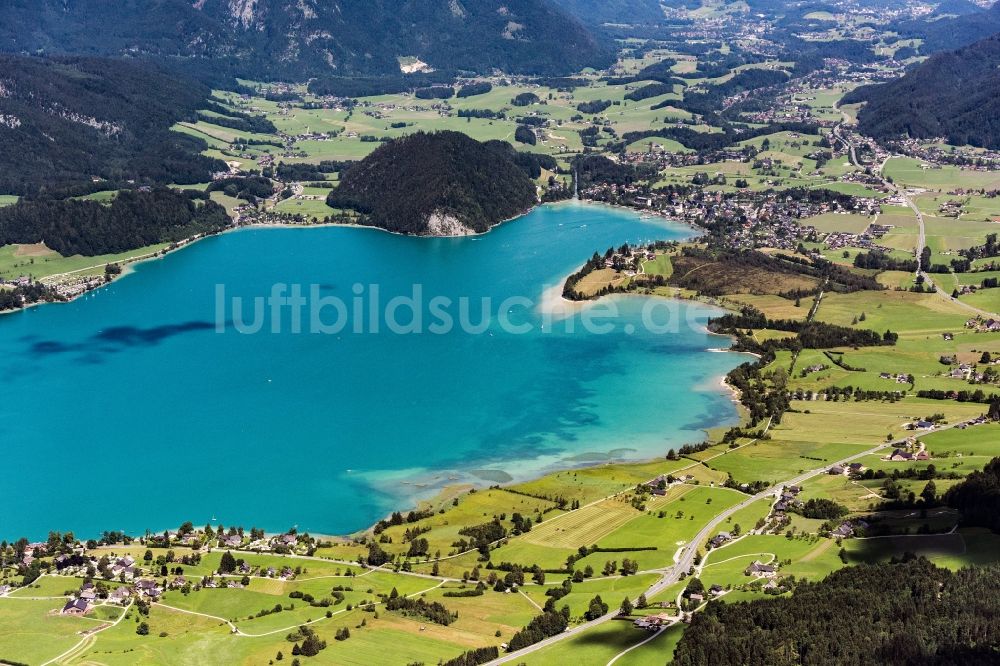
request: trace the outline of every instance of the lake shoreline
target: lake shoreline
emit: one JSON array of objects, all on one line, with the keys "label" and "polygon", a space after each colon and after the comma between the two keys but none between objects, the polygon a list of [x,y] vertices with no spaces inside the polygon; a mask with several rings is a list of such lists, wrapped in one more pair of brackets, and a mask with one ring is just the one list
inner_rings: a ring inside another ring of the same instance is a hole
[{"label": "lake shoreline", "polygon": [[[255,224],[239,224],[237,219],[233,225],[214,233],[196,235],[176,242],[173,247],[138,256],[116,263],[122,267],[121,272],[113,276],[106,276],[104,282],[63,299],[51,301],[38,301],[15,308],[0,311],[0,315],[7,315],[25,311],[37,306],[67,304],[110,285],[132,274],[136,266],[149,262],[162,259],[176,252],[192,246],[205,239],[250,229],[298,229],[343,228],[368,229],[396,236],[428,239],[439,238],[454,239],[482,237],[499,228],[526,216],[544,206],[556,206],[561,204],[574,203],[595,206],[600,206],[642,214],[639,209],[603,202],[572,198],[548,202],[540,202],[515,216],[500,221],[483,231],[466,234],[438,235],[408,234],[368,225],[337,222],[291,223],[270,222]],[[652,215],[660,219],[689,227],[694,231],[699,231],[698,227],[685,221],[674,220],[662,215]],[[67,274],[63,273],[41,278],[37,282],[51,286],[45,280]],[[95,264],[93,268],[98,268],[100,264]],[[138,252],[144,248],[135,248]]]},{"label": "lake shoreline", "polygon": [[[639,464],[660,459],[660,453],[657,448],[656,439],[649,437],[649,429],[637,428],[623,431],[630,434],[631,441],[622,443],[627,447],[635,446],[631,454],[623,448],[614,446],[615,440],[599,433],[589,439],[592,448],[576,446],[571,449],[547,455],[542,455],[540,459],[534,454],[523,456],[518,455],[516,451],[512,451],[515,455],[510,461],[490,456],[482,456],[483,460],[473,460],[469,458],[458,458],[451,462],[441,461],[445,466],[420,470],[413,468],[413,474],[398,475],[391,483],[395,483],[395,489],[386,484],[386,489],[402,491],[397,495],[391,492],[382,492],[379,505],[397,510],[401,507],[425,506],[429,503],[438,503],[453,493],[455,485],[471,488],[483,488],[495,485],[506,486],[519,484],[544,477],[559,470],[577,469],[615,464]],[[677,439],[670,442],[670,446],[676,446],[699,440],[700,435],[693,433],[695,429],[703,433],[705,429],[721,424],[721,420],[709,424],[710,419],[705,419],[705,425],[693,423],[678,430]],[[228,229],[224,232],[244,230],[254,226],[281,228],[313,228],[323,226],[363,226],[359,225],[331,224],[326,225],[245,225]],[[133,274],[135,265],[142,262],[160,258],[206,237],[202,236],[185,244],[129,264],[130,268],[125,274]],[[724,374],[708,378],[715,384],[712,392],[722,393],[732,389],[724,384]],[[575,309],[589,307],[589,302],[569,301],[551,293],[550,298]],[[324,533],[340,533],[340,536],[363,533],[371,529],[371,523],[354,531],[320,530]],[[509,481],[499,476],[488,478],[489,475],[475,474],[471,466],[477,466],[489,474],[512,473]],[[672,295],[662,295],[655,298],[688,302],[696,305],[700,302],[696,299],[677,298]],[[297,517],[304,526],[317,525],[317,521],[306,515],[292,517],[293,522]],[[683,233],[679,230],[668,226],[663,228],[665,235]],[[232,522],[231,511],[226,511],[220,514],[220,518],[229,513],[224,519],[227,525]],[[572,202],[582,208],[595,205],[588,202]],[[738,413],[726,415],[726,422],[739,417]],[[651,297],[642,294],[614,294],[614,296],[636,296]],[[363,484],[372,486],[374,490],[379,490],[378,484],[370,484],[364,479]],[[255,243],[269,243],[261,235]],[[609,206],[609,208],[617,208],[635,214],[631,209]],[[558,261],[560,266],[565,267],[565,257]],[[552,292],[562,286],[557,284],[554,288],[545,291]],[[591,222],[591,229],[600,228],[600,223],[596,226]],[[708,391],[707,387],[701,384],[700,391]],[[343,525],[350,530],[354,530],[353,525]],[[575,213],[562,213],[571,216],[575,220]],[[647,228],[655,233],[654,224]],[[712,333],[702,327],[701,333]],[[381,476],[381,472],[375,472],[372,477]],[[703,351],[712,351],[715,347],[708,347]],[[470,476],[477,477],[467,484]],[[607,204],[599,204],[596,208],[607,206]],[[145,295],[144,288],[137,290]],[[638,306],[632,305],[628,309],[634,309]],[[719,351],[728,351],[720,346]],[[245,519],[236,517],[236,522]],[[566,233],[580,233],[575,230]],[[378,231],[386,230],[369,227]],[[156,519],[152,524],[161,523]],[[643,235],[649,231],[639,231]],[[86,533],[86,529],[76,531]],[[535,289],[539,288],[536,280]],[[267,526],[269,521],[263,521]],[[606,231],[603,235],[609,235]]]}]

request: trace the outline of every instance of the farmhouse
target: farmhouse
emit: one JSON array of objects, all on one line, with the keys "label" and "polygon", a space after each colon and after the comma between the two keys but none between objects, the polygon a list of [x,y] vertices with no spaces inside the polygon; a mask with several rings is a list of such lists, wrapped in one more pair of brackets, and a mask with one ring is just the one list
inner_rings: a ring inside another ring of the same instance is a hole
[{"label": "farmhouse", "polygon": [[756,577],[765,577],[769,578],[774,576],[776,572],[775,566],[763,564],[758,561],[756,561],[748,567],[745,573]]},{"label": "farmhouse", "polygon": [[228,547],[234,548],[240,546],[242,542],[242,538],[238,535],[230,535],[220,539],[221,545]]},{"label": "farmhouse", "polygon": [[651,493],[655,495],[662,496],[666,495],[666,490],[670,483],[670,480],[664,475],[660,475],[645,484]]},{"label": "farmhouse", "polygon": [[853,536],[854,530],[850,523],[843,523],[830,533],[836,537],[849,537]]},{"label": "farmhouse", "polygon": [[671,617],[665,613],[661,613],[659,614],[647,616],[636,619],[633,624],[637,628],[650,631],[654,631],[671,622]]},{"label": "farmhouse", "polygon": [[152,598],[160,597],[161,591],[154,580],[143,579],[136,582],[135,586],[138,594]]},{"label": "farmhouse", "polygon": [[66,603],[61,612],[62,614],[71,615],[84,615],[90,611],[92,607],[89,601],[82,599],[71,599]]},{"label": "farmhouse", "polygon": [[721,532],[711,539],[709,543],[714,549],[724,544],[732,539],[731,533],[727,532]]}]

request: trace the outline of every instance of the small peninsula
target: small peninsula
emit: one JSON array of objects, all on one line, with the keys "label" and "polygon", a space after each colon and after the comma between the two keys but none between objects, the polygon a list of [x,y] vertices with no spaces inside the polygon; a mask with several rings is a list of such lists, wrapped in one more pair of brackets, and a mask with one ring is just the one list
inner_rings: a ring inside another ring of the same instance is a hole
[{"label": "small peninsula", "polygon": [[386,143],[345,172],[339,186],[328,195],[327,204],[332,207],[350,209],[360,213],[362,223],[400,233],[443,236],[481,233],[507,219],[523,214],[537,203],[536,190],[526,168],[519,165],[511,144],[495,141],[481,143],[459,132],[445,131],[432,133],[421,132]]}]

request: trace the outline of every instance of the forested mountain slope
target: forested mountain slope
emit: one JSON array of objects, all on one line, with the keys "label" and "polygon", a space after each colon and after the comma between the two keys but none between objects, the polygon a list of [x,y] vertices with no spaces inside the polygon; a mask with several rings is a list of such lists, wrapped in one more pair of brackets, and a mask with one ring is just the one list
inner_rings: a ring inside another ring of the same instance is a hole
[{"label": "forested mountain slope", "polygon": [[203,0],[5,0],[1,1],[0,50],[25,53],[75,53],[144,56],[204,74],[294,80],[321,75],[384,75],[401,73],[397,57],[416,56],[438,69],[486,71],[494,67],[513,72],[552,74],[573,72],[584,66],[602,64],[610,59],[610,51],[601,46],[583,25],[549,0],[508,0],[502,4],[488,0]]},{"label": "forested mountain slope", "polygon": [[587,24],[616,23],[634,24],[643,23],[656,23],[664,20],[664,12],[660,5],[659,0],[554,0],[554,2]]},{"label": "forested mountain slope", "polygon": [[43,59],[30,57],[0,56],[0,192],[31,195],[43,190],[88,187],[95,179],[117,183],[132,180],[139,182],[182,183],[204,182],[224,164],[197,154],[206,147],[201,140],[169,130],[176,121],[192,116],[211,94],[208,88],[196,82],[171,76],[153,67],[106,59],[82,58]]},{"label": "forested mountain slope", "polygon": [[[996,3],[988,9],[952,16],[940,17],[941,9],[926,19],[911,20],[899,25],[897,29],[903,38],[918,38],[924,40],[920,47],[920,53],[927,55],[938,52],[951,50],[971,44],[1000,32],[1000,3]],[[944,11],[948,11],[948,7],[944,7]]]},{"label": "forested mountain slope", "polygon": [[328,197],[327,203],[334,208],[351,208],[365,216],[364,223],[399,232],[417,234],[451,235],[485,231],[504,220],[524,212],[537,202],[535,185],[524,170],[515,162],[515,154],[510,145],[502,142],[481,143],[458,132],[446,131],[431,134],[418,133],[387,143],[344,173],[338,187]]},{"label": "forested mountain slope", "polygon": [[885,84],[860,88],[845,97],[845,102],[866,101],[867,105],[858,114],[861,131],[881,139],[905,136],[920,138],[945,137],[950,144],[967,145],[1000,149],[1000,35],[996,35],[970,46],[951,52],[935,55],[896,81]]}]

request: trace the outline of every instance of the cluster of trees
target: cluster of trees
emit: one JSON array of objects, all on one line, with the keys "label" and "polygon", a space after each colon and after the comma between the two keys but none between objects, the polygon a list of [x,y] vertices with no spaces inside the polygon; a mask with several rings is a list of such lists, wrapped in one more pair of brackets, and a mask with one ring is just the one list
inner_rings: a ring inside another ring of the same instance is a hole
[{"label": "cluster of trees", "polygon": [[213,172],[225,169],[222,162],[199,155],[208,146],[201,139],[169,130],[177,121],[197,119],[196,112],[211,94],[209,87],[181,76],[170,75],[153,67],[123,61],[86,58],[43,59],[0,55],[6,93],[0,97],[0,115],[17,117],[19,125],[0,131],[0,191],[34,197],[43,191],[59,195],[75,195],[126,185],[130,180],[140,184],[205,182]]},{"label": "cluster of trees", "polygon": [[[298,642],[294,642],[291,653],[295,656],[315,656],[327,647],[326,641],[322,640],[310,626],[302,624],[294,635],[295,641],[302,640],[301,646]],[[342,640],[338,635],[337,640]]]},{"label": "cluster of trees", "polygon": [[373,531],[377,535],[389,527],[401,525],[405,523],[415,523],[423,519],[433,516],[433,512],[428,510],[416,510],[410,512],[404,517],[401,512],[393,512],[388,519],[382,519],[375,524]]},{"label": "cluster of trees", "polygon": [[515,106],[529,106],[537,103],[541,101],[537,94],[530,92],[523,92],[518,94],[510,100],[510,103]]},{"label": "cluster of trees", "polygon": [[971,248],[960,250],[961,254],[966,258],[972,260],[982,258],[986,258],[1000,256],[1000,245],[997,241],[997,233],[991,233],[986,235],[985,242],[981,245],[975,246]]},{"label": "cluster of trees", "polygon": [[547,611],[531,620],[527,626],[515,633],[508,644],[508,651],[513,652],[565,631],[568,625],[568,606],[567,613],[551,611]]},{"label": "cluster of trees", "polygon": [[452,217],[465,227],[481,232],[532,207],[537,201],[535,186],[528,174],[515,162],[515,151],[508,143],[496,141],[481,143],[459,132],[445,131],[433,133],[420,132],[386,143],[342,174],[339,186],[328,195],[327,202],[331,207],[355,210],[362,215],[364,223],[403,233],[423,233],[427,231],[429,218],[433,215]]},{"label": "cluster of trees", "polygon": [[516,127],[514,137],[515,141],[529,145],[536,145],[537,141],[534,131],[529,127],[519,123]]},{"label": "cluster of trees", "polygon": [[490,109],[459,109],[457,112],[457,117],[472,118],[499,119],[504,119],[507,115],[502,111],[497,111]]},{"label": "cluster of trees", "polygon": [[811,498],[801,505],[792,506],[789,510],[810,519],[836,519],[847,515],[849,511],[846,507],[832,500],[824,498]]},{"label": "cluster of trees", "polygon": [[608,100],[594,100],[592,101],[582,102],[575,107],[582,113],[591,114],[595,114],[603,112],[611,106],[612,102]]},{"label": "cluster of trees", "polygon": [[474,82],[461,86],[457,93],[457,98],[465,98],[488,93],[493,89],[492,84],[488,82]]},{"label": "cluster of trees", "polygon": [[903,563],[856,566],[837,571],[819,583],[800,582],[791,596],[740,603],[710,603],[704,612],[695,615],[676,648],[673,663],[680,666],[819,664],[985,664],[996,662],[995,646],[1000,644],[1000,625],[982,620],[1000,613],[1000,597],[994,593],[1000,582],[1000,567],[973,567],[954,572],[939,568],[920,558]]},{"label": "cluster of trees", "polygon": [[423,597],[414,599],[400,595],[394,587],[385,602],[386,609],[392,611],[399,611],[406,615],[413,615],[422,617],[431,622],[445,626],[449,625],[458,617],[457,613],[450,612],[441,602],[428,602]]},{"label": "cluster of trees", "polygon": [[[632,101],[639,101],[672,93],[674,86],[673,84],[656,82],[631,91],[625,94],[625,99]],[[672,100],[672,103],[677,103],[677,100]]]},{"label": "cluster of trees", "polygon": [[230,220],[224,208],[214,202],[197,200],[203,193],[188,191],[180,192],[166,188],[158,188],[148,191],[125,190],[119,193],[109,205],[89,200],[22,200],[15,204],[0,209],[0,245],[44,243],[51,249],[65,256],[77,254],[88,256],[118,253],[158,243],[178,241],[196,234],[214,233],[228,227]]},{"label": "cluster of trees", "polygon": [[450,86],[431,86],[433,87],[419,88],[414,91],[414,96],[420,99],[449,99],[455,95],[455,89]]},{"label": "cluster of trees", "polygon": [[464,550],[466,546],[477,549],[484,553],[488,552],[489,545],[507,536],[507,531],[498,518],[489,522],[478,525],[464,527],[459,530],[460,535],[470,537],[471,543],[458,542],[454,545]]},{"label": "cluster of trees", "polygon": [[221,191],[228,196],[252,202],[270,197],[275,190],[271,180],[263,176],[248,176],[246,177],[229,177],[216,180],[208,185],[205,192]]},{"label": "cluster of trees", "polygon": [[350,166],[351,162],[345,162],[325,160],[318,164],[298,163],[287,164],[281,161],[271,172],[265,171],[264,176],[272,175],[283,181],[324,181],[327,174],[339,172]]},{"label": "cluster of trees", "polygon": [[862,252],[857,254],[854,259],[854,267],[862,269],[871,269],[889,271],[896,271],[915,272],[918,266],[918,262],[913,259],[898,259],[891,257],[883,251],[879,250],[873,250],[870,252]]},{"label": "cluster of trees", "polygon": [[609,605],[601,599],[600,595],[596,595],[591,601],[587,609],[584,613],[584,619],[588,621],[594,620],[599,618],[608,613]]},{"label": "cluster of trees", "polygon": [[441,666],[478,666],[489,662],[499,657],[499,648],[495,646],[476,648],[465,652],[459,656],[445,662]]}]

